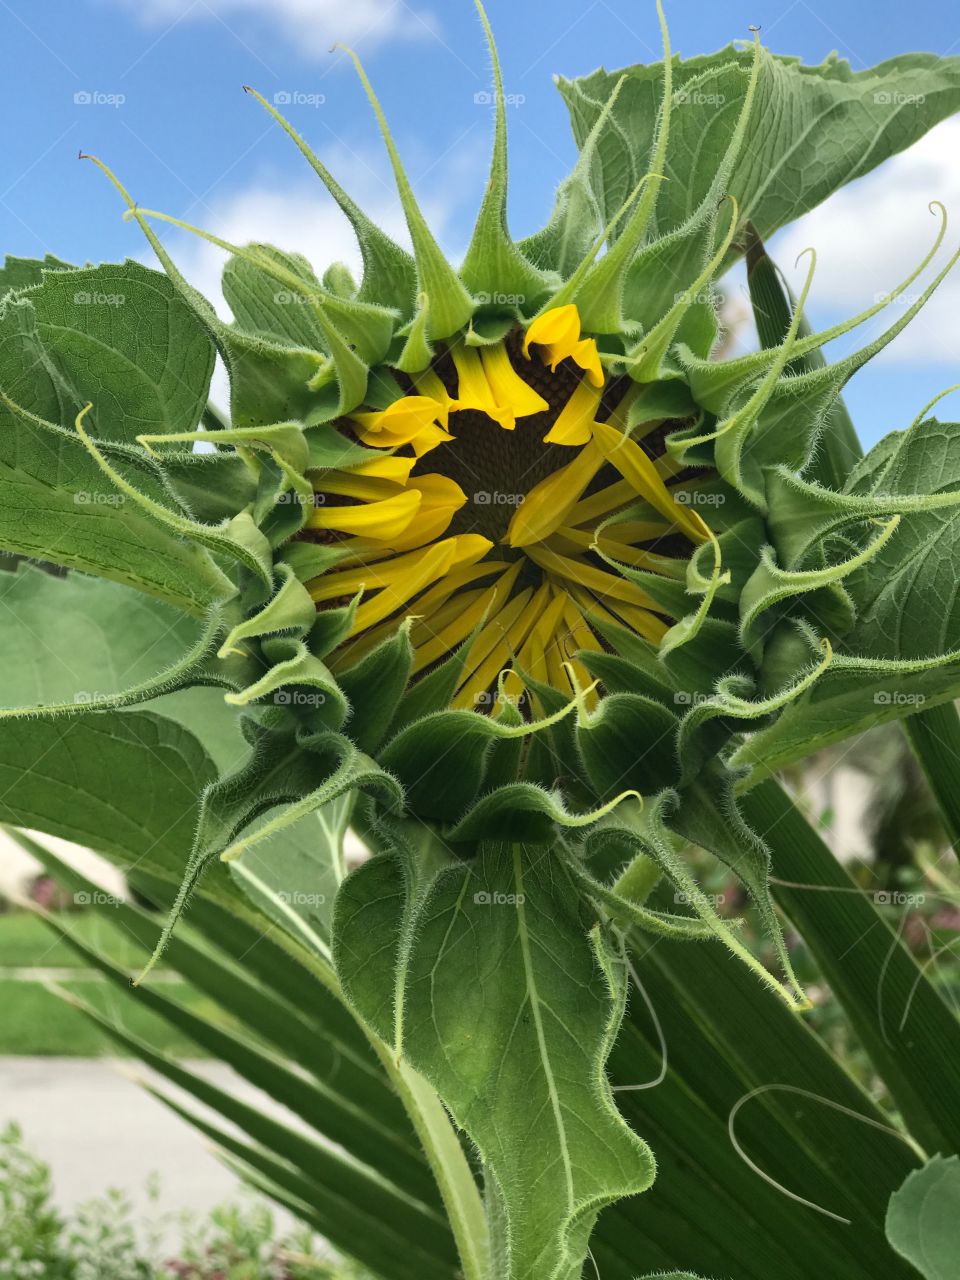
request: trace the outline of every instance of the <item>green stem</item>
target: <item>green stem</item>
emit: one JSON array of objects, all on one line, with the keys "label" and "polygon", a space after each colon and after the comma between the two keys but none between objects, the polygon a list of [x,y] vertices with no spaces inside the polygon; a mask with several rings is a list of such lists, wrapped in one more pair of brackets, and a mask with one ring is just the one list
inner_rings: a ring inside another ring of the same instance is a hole
[{"label": "green stem", "polygon": [[[493,1280],[490,1269],[489,1234],[483,1200],[453,1125],[436,1092],[428,1082],[404,1062],[398,1062],[391,1049],[358,1017],[358,1024],[367,1036],[407,1111],[436,1180],[460,1257],[463,1280]],[[331,993],[351,1011],[333,966],[322,957],[311,955],[311,969]]]},{"label": "green stem", "polygon": [[454,1128],[436,1092],[425,1079],[403,1062],[397,1063],[386,1046],[377,1046],[382,1061],[410,1116],[436,1179],[457,1246],[462,1266],[463,1280],[491,1280],[488,1229],[482,1198]]},{"label": "green stem", "polygon": [[948,702],[910,716],[903,722],[908,741],[924,772],[941,814],[948,837],[955,850],[960,848],[960,716],[954,703]]},{"label": "green stem", "polygon": [[644,854],[638,854],[624,871],[614,886],[614,892],[638,905],[642,906],[658,883],[661,877],[661,870],[655,861]]},{"label": "green stem", "polygon": [[771,849],[774,897],[801,933],[827,982],[843,1007],[914,1137],[929,1151],[955,1151],[960,1144],[960,1117],[955,1100],[960,1094],[960,1024],[877,908],[885,907],[887,895],[876,895],[856,884],[775,779],[767,779],[740,798],[744,816]]}]

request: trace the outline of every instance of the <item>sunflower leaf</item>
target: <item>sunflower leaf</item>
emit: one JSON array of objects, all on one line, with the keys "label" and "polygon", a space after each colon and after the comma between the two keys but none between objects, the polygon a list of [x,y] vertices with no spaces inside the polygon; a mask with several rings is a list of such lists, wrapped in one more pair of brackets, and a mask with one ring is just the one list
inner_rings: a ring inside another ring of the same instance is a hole
[{"label": "sunflower leaf", "polygon": [[643,1191],[653,1179],[653,1161],[646,1144],[625,1125],[614,1106],[603,1068],[624,1009],[625,970],[568,870],[547,846],[486,844],[470,867],[448,863],[414,880],[410,855],[380,855],[345,880],[335,908],[335,958],[345,989],[361,1014],[435,1086],[455,1119],[478,1148],[487,1169],[489,1193],[507,1223],[504,1280],[566,1280],[580,1270],[598,1210],[615,1199]]},{"label": "sunflower leaf", "polygon": [[[818,66],[805,66],[796,57],[764,57],[756,107],[745,143],[726,189],[738,199],[742,218],[749,218],[763,238],[824,200],[829,194],[911,145],[935,124],[960,109],[960,58],[943,58],[930,54],[907,54],[857,73],[834,55]],[[705,198],[734,129],[752,57],[751,51],[729,46],[718,53],[674,62],[675,101],[667,163],[668,181],[661,187],[653,219],[660,235],[680,226]],[[602,185],[596,193],[607,219],[613,216],[649,167],[664,73],[661,63],[653,63],[611,72],[601,70],[575,80],[558,79],[578,144],[582,146],[620,79],[627,76],[602,136],[596,143]]]}]

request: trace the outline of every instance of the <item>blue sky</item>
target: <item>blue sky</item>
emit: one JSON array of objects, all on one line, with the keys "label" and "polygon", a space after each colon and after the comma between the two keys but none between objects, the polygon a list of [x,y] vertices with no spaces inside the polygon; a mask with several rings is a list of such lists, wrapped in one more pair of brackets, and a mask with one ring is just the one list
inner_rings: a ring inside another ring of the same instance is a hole
[{"label": "blue sky", "polygon": [[[380,146],[367,104],[344,55],[328,51],[337,38],[355,43],[380,93],[418,192],[452,254],[465,244],[484,178],[491,113],[473,99],[488,86],[488,65],[471,0],[109,0],[0,0],[7,105],[0,198],[0,249],[32,257],[48,251],[75,262],[143,255],[138,229],[122,221],[116,196],[93,166],[76,162],[79,149],[96,152],[115,168],[139,201],[233,236],[269,235],[287,248],[301,245],[317,264],[353,253],[351,242],[301,158],[240,86],[249,81],[266,95],[291,93],[290,117],[378,215],[393,226],[397,217]],[[503,57],[506,91],[518,100],[511,111],[512,227],[518,235],[540,226],[574,153],[563,104],[550,79],[554,71],[570,76],[660,56],[653,0],[486,0]],[[937,130],[915,156],[902,157],[885,191],[869,176],[781,240],[790,257],[815,235],[822,261],[811,311],[819,323],[861,306],[894,283],[930,240],[927,200],[939,196],[960,213],[960,126],[954,121]],[[835,48],[858,69],[912,48],[960,54],[960,10],[945,0],[898,2],[729,0],[724,4],[667,0],[674,47],[685,55],[712,51],[759,23],[768,47],[815,62]],[[927,399],[960,377],[960,338],[953,336],[956,292],[933,313],[919,336],[858,375],[847,396],[865,441],[906,424]],[[171,240],[200,284],[215,288],[216,259],[174,236]]]}]

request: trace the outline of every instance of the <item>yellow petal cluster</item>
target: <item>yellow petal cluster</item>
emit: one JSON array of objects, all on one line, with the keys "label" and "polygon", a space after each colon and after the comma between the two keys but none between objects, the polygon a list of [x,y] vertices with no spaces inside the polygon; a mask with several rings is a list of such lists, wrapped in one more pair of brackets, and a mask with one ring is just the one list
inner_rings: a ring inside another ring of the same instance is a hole
[{"label": "yellow petal cluster", "polygon": [[[521,350],[528,360],[534,347],[552,371],[569,358],[583,373],[537,448],[562,451],[547,475],[529,489],[491,537],[477,531],[465,491],[444,470],[445,449],[456,449],[458,413],[484,414],[493,430],[515,431],[519,420],[547,412],[552,406],[518,373],[505,343],[473,348],[460,341],[450,348],[446,383],[434,367],[414,376],[414,391],[381,410],[356,412],[349,418],[360,442],[380,453],[353,467],[323,472],[314,477],[319,494],[307,526],[338,546],[343,558],[308,586],[318,605],[341,603],[359,595],[351,636],[335,663],[348,665],[391,634],[408,617],[415,671],[423,670],[465,644],[453,703],[460,707],[493,708],[497,694],[516,685],[498,681],[507,668],[576,695],[592,682],[578,655],[601,648],[597,627],[627,627],[656,645],[670,626],[659,604],[615,565],[671,573],[676,565],[647,547],[668,534],[682,532],[694,546],[712,535],[691,507],[677,503],[667,483],[674,471],[668,458],[653,460],[639,443],[651,422],[628,434],[627,421],[632,389],[612,409],[604,402],[605,378],[596,341],[582,335],[578,309],[572,305],[547,310],[527,327]],[[502,477],[477,475],[477,488],[497,489]],[[433,469],[419,473],[429,452],[436,458]]]}]

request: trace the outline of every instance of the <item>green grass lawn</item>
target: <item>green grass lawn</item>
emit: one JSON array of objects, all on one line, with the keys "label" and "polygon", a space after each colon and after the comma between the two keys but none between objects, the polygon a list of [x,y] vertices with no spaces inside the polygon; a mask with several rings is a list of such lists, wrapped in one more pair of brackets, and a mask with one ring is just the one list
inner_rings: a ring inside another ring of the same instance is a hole
[{"label": "green grass lawn", "polygon": [[[178,1056],[203,1056],[192,1043],[143,1006],[134,990],[121,990],[115,984],[91,975],[84,960],[42,920],[26,912],[0,913],[0,969],[7,971],[0,979],[0,1055],[99,1056],[124,1054],[124,1050],[94,1023],[47,988],[42,981],[19,979],[11,971],[19,969],[46,969],[77,970],[77,978],[57,977],[57,984],[109,1016],[133,1035],[147,1039],[155,1047]],[[70,911],[59,918],[71,933],[130,971],[138,969],[145,960],[143,952],[96,914]],[[182,981],[164,982],[162,991],[205,1017],[213,1017],[217,1007]]]}]

